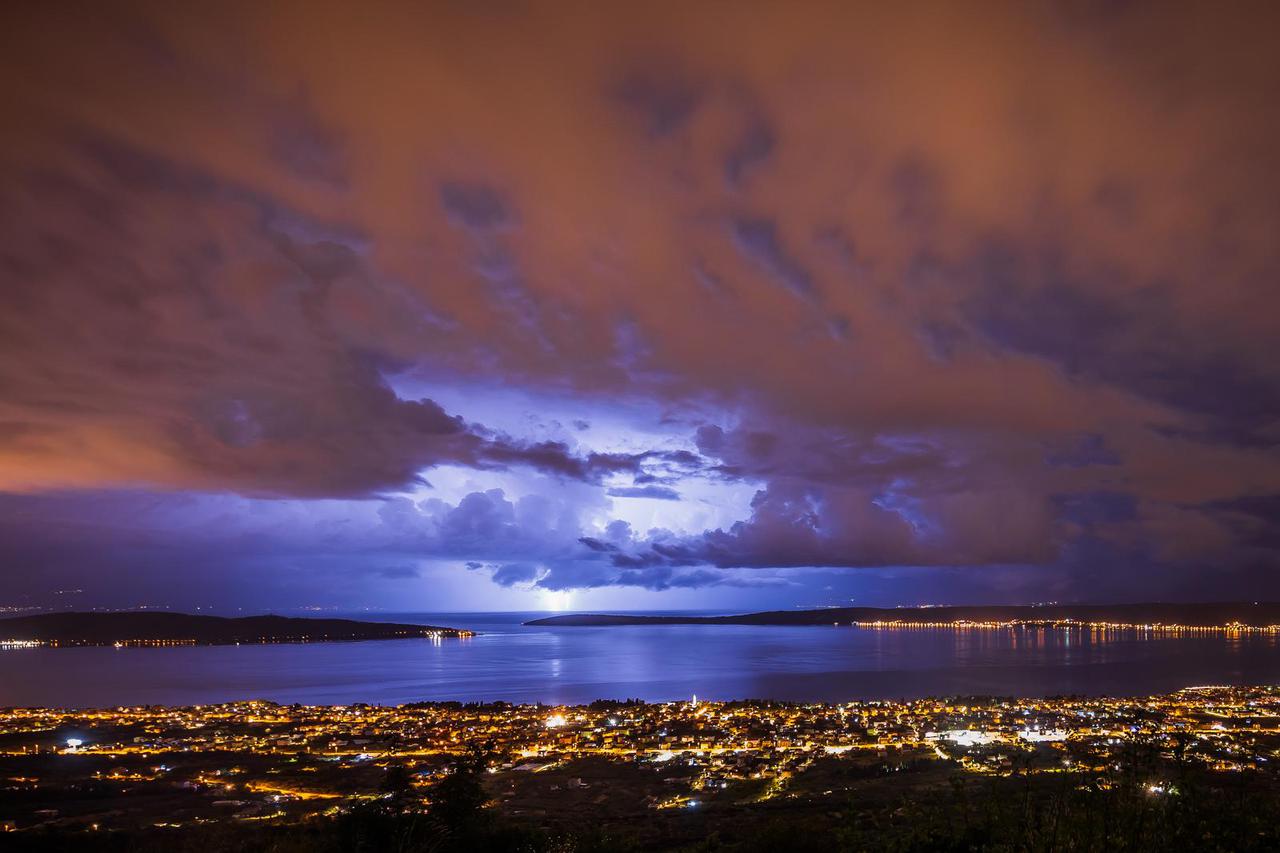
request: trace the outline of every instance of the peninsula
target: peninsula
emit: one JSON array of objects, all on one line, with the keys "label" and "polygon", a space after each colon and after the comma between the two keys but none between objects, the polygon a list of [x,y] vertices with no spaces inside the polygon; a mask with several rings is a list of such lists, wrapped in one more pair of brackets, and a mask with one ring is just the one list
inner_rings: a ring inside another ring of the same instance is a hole
[{"label": "peninsula", "polygon": [[709,625],[805,626],[840,625],[873,628],[913,627],[1000,627],[1075,624],[1105,628],[1155,628],[1173,630],[1213,630],[1246,629],[1280,631],[1280,603],[1272,602],[1228,603],[1154,603],[908,607],[896,608],[847,607],[765,612],[717,616],[605,614],[569,614],[532,620],[524,624],[543,626]]},{"label": "peninsula", "polygon": [[234,618],[163,612],[68,612],[34,615],[0,620],[0,645],[9,647],[44,646],[149,646],[324,642],[420,638],[435,639],[471,637],[471,631],[427,625],[375,622],[325,618],[297,618],[269,615]]}]

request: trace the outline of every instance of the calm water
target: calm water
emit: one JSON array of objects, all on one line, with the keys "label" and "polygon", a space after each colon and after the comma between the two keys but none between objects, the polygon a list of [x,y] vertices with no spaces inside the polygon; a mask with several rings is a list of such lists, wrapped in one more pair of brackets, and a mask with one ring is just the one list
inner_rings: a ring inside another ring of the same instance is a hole
[{"label": "calm water", "polygon": [[309,703],[399,703],[423,700],[506,700],[516,702],[578,703],[600,698],[684,699],[694,694],[707,699],[758,698],[831,701],[955,694],[1041,695],[1075,693],[1134,695],[1168,691],[1191,685],[1280,683],[1280,641],[1275,637],[1141,638],[1132,634],[1100,640],[1077,631],[879,631],[829,627],[669,626],[526,628],[519,623],[538,614],[389,614],[380,618],[472,628],[481,635],[465,641],[404,640],[330,644],[126,649],[100,648],[0,651],[0,705],[107,706],[126,704],[198,704],[250,698]]}]

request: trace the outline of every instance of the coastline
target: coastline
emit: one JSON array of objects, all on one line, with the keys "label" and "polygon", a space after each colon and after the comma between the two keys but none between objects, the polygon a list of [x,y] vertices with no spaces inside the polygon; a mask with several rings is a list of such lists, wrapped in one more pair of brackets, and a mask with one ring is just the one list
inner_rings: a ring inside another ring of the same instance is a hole
[{"label": "coastline", "polygon": [[0,649],[83,647],[104,646],[118,648],[293,643],[346,642],[419,638],[432,640],[463,639],[475,636],[471,630],[430,625],[268,615],[241,617],[228,617],[161,612],[118,611],[114,612],[72,612],[41,614],[0,620]]}]

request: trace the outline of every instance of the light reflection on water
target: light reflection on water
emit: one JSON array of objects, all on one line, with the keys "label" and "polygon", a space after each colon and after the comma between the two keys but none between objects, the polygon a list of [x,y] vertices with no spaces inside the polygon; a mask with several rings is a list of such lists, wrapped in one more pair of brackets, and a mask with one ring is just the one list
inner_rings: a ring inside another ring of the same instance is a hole
[{"label": "light reflection on water", "polygon": [[519,622],[537,614],[388,614],[384,617],[469,628],[481,633],[471,640],[404,640],[329,644],[113,649],[109,648],[25,649],[0,652],[0,705],[194,704],[250,698],[319,703],[397,703],[423,700],[585,702],[598,698],[686,699],[694,693],[706,699],[757,698],[822,701],[956,694],[1041,695],[1066,694],[1149,694],[1205,683],[1238,684],[1280,683],[1280,637],[1269,635],[1160,636],[1133,631],[1100,632],[1060,629],[923,629],[877,630],[847,627],[653,626],[551,628],[522,626]]}]

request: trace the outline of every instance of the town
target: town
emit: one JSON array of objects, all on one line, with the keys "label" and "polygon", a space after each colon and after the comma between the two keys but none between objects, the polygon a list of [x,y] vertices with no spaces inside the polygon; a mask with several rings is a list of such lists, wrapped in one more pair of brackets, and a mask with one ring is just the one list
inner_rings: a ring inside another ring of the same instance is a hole
[{"label": "town", "polygon": [[1168,695],[1140,698],[1067,697],[1035,699],[965,698],[813,704],[702,701],[694,697],[678,702],[601,701],[585,706],[429,703],[393,707],[281,705],[257,701],[190,707],[128,707],[100,710],[8,709],[0,712],[0,829],[18,833],[53,829],[86,833],[246,822],[290,823],[317,818],[389,797],[386,779],[393,771],[407,780],[407,809],[430,804],[436,786],[463,762],[478,762],[490,806],[507,816],[543,821],[587,807],[602,821],[728,810],[767,803],[833,801],[880,779],[911,779],[914,788],[962,776],[1033,776],[1069,774],[1096,781],[1125,768],[1138,748],[1147,750],[1140,783],[1152,797],[1178,797],[1179,767],[1215,774],[1247,774],[1272,782],[1280,759],[1280,687],[1192,687]]}]

